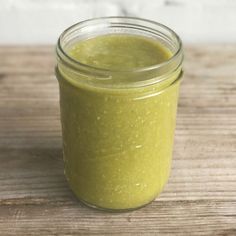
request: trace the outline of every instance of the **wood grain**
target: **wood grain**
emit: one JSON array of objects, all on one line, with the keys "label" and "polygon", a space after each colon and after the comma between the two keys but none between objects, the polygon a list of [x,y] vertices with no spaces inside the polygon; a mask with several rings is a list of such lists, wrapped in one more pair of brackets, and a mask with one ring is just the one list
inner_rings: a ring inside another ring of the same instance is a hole
[{"label": "wood grain", "polygon": [[164,191],[158,199],[143,209],[131,212],[115,214],[96,211],[83,206],[75,198],[68,187],[63,174],[63,169],[58,99],[58,87],[54,72],[54,47],[0,47],[0,183],[0,235],[178,235],[236,235],[236,69],[236,45],[199,45],[186,47],[185,70],[185,75],[182,83],[178,114],[174,154],[171,177]]}]

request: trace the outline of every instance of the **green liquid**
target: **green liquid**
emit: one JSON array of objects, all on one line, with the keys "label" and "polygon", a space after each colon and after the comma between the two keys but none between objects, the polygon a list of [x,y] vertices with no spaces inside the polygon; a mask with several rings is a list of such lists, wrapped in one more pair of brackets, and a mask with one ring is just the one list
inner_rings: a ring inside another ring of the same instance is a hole
[{"label": "green liquid", "polygon": [[104,35],[98,37],[92,38],[88,40],[83,41],[73,45],[69,52],[70,56],[84,64],[85,64],[99,68],[114,70],[122,70],[135,69],[155,65],[163,62],[170,58],[171,55],[170,51],[165,48],[158,42],[150,38],[140,36],[124,35]]},{"label": "green liquid", "polygon": [[[173,74],[171,78],[164,82],[138,88],[106,89],[73,82],[73,74],[64,73],[64,69],[59,67],[59,72],[58,76],[60,87],[61,115],[63,138],[63,149],[66,175],[71,188],[78,198],[87,203],[100,208],[117,210],[137,208],[150,202],[161,192],[168,179],[170,170],[179,84],[178,82],[162,91],[163,87],[172,83],[179,76],[179,71]],[[142,68],[166,61],[171,57],[171,52],[156,40],[140,36],[115,34],[111,35],[99,36],[86,40],[77,42],[69,49],[68,54],[81,63],[100,68],[112,70],[124,70]]]}]

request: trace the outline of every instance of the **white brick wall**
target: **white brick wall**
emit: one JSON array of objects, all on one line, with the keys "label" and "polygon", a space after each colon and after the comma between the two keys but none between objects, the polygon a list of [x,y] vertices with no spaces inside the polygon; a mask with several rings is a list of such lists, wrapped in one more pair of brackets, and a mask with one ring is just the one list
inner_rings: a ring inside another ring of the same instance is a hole
[{"label": "white brick wall", "polygon": [[101,16],[124,15],[136,16],[151,19],[165,24],[172,28],[183,38],[184,42],[236,42],[236,0],[0,0],[0,44],[34,44],[55,43],[57,38],[61,31],[72,24],[84,19]]}]

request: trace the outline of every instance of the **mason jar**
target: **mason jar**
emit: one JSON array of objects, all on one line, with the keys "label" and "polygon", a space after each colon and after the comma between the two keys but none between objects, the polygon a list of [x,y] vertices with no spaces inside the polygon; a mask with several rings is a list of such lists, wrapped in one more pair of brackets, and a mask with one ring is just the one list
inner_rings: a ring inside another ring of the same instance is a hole
[{"label": "mason jar", "polygon": [[[63,154],[65,174],[70,187],[79,200],[89,206],[112,211],[121,211],[135,209],[147,204],[156,198],[161,192],[168,179],[170,173],[179,88],[182,71],[183,54],[181,41],[175,32],[163,25],[155,22],[138,18],[124,17],[107,17],[88,20],[78,23],[65,30],[59,38],[56,49],[57,58],[56,75],[59,82],[61,119],[63,143]],[[75,43],[102,35],[116,35],[118,34],[140,36],[158,41],[164,48],[168,49],[171,54],[170,58],[164,62],[142,68],[136,68],[126,69],[122,68],[110,69],[98,68],[76,60],[70,56],[69,51]]]}]

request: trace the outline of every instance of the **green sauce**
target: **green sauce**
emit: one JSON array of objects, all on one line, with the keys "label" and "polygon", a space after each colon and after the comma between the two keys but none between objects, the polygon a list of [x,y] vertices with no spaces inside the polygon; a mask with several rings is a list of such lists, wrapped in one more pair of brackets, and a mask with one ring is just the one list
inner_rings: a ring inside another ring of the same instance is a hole
[{"label": "green sauce", "polygon": [[[69,75],[59,67],[58,77],[60,85],[61,116],[63,137],[63,149],[66,175],[71,188],[80,200],[97,207],[116,210],[137,208],[150,202],[161,192],[168,179],[170,170],[178,93],[179,82],[167,87],[179,76],[179,71],[175,72],[169,79],[164,82],[137,88],[131,88],[109,89],[72,82],[73,74]],[[68,54],[80,63],[95,67],[110,70],[126,70],[142,68],[158,64],[168,60],[172,55],[169,50],[156,40],[142,36],[137,36],[121,34],[114,34],[95,37],[74,43],[68,50]]]},{"label": "green sauce", "polygon": [[89,39],[78,43],[72,46],[69,52],[70,56],[84,64],[100,68],[114,70],[121,70],[135,69],[155,65],[165,61],[171,57],[171,53],[158,42],[150,38],[140,36],[124,35],[119,35],[105,35]]}]

